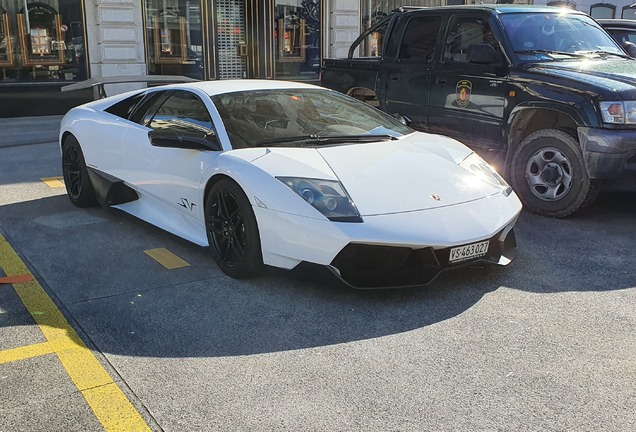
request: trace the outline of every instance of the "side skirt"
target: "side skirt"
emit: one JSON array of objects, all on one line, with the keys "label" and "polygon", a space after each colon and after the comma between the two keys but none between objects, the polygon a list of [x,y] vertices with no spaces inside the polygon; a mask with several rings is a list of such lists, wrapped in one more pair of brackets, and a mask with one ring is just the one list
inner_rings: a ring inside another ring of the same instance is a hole
[{"label": "side skirt", "polygon": [[135,191],[124,183],[123,181],[111,175],[89,167],[88,172],[89,177],[96,194],[97,199],[101,206],[106,208],[112,206],[121,204],[137,200],[139,197]]}]

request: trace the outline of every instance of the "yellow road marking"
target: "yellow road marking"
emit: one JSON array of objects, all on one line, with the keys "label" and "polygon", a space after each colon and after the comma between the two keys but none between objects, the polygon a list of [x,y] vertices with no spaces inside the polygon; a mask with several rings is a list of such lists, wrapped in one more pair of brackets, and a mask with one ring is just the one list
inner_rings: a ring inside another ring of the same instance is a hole
[{"label": "yellow road marking", "polygon": [[[94,355],[85,345],[37,281],[33,280],[29,282],[15,283],[14,287],[20,298],[46,338],[51,349],[58,357],[69,376],[86,400],[98,419],[107,431],[150,431],[149,427],[124,394],[114,382]],[[7,276],[30,274],[27,268],[3,236],[0,235],[0,266]],[[0,352],[0,358],[9,357],[5,352]],[[15,357],[15,350],[10,350]]]},{"label": "yellow road marking", "polygon": [[40,343],[31,345],[2,351],[0,351],[0,364],[27,359],[53,353],[53,347],[47,342]]},{"label": "yellow road marking", "polygon": [[164,248],[159,248],[143,251],[148,255],[154,259],[166,268],[169,269],[173,269],[185,267],[189,266],[190,264],[168,250]]},{"label": "yellow road marking", "polygon": [[65,186],[63,182],[63,177],[52,177],[48,178],[41,178],[40,180],[45,183],[45,184],[51,188],[64,188]]}]

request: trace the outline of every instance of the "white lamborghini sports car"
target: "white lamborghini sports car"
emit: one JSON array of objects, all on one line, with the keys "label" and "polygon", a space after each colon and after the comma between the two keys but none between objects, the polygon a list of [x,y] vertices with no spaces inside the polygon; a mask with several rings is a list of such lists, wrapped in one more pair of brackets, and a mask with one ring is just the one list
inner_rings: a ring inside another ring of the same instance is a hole
[{"label": "white lamborghini sports car", "polygon": [[513,227],[522,205],[507,183],[483,160],[463,144],[445,137],[417,132],[376,109],[340,93],[311,85],[267,80],[238,80],[175,84],[138,90],[88,103],[70,110],[62,121],[60,135],[64,179],[70,200],[79,207],[99,204],[120,209],[200,246],[208,246],[218,266],[229,276],[237,278],[254,276],[266,265],[291,269],[303,261],[323,265],[352,287],[369,288],[425,285],[443,271],[479,261],[507,265],[517,253]]}]

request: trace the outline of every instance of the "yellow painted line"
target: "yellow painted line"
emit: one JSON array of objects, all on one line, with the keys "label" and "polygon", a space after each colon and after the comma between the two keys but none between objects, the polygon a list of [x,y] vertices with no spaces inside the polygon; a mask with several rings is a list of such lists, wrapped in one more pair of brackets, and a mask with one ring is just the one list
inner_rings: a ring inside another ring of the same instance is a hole
[{"label": "yellow painted line", "polygon": [[[150,431],[149,427],[127,398],[114,382],[92,352],[88,349],[38,282],[34,281],[12,284],[27,309],[34,319],[71,379],[84,397],[98,419],[107,431]],[[0,266],[7,276],[30,274],[27,268],[3,236],[0,235]]]},{"label": "yellow painted line", "polygon": [[169,269],[173,269],[185,267],[189,266],[190,264],[165,248],[156,248],[158,249],[147,250],[143,252],[148,255],[154,259],[166,268]]},{"label": "yellow painted line", "polygon": [[51,188],[64,188],[65,186],[63,182],[63,177],[52,177],[48,178],[41,178],[40,180],[45,183],[45,184]]},{"label": "yellow painted line", "polygon": [[40,343],[31,345],[2,351],[0,351],[0,364],[8,363],[10,362],[28,359],[53,353],[53,347],[47,342]]}]

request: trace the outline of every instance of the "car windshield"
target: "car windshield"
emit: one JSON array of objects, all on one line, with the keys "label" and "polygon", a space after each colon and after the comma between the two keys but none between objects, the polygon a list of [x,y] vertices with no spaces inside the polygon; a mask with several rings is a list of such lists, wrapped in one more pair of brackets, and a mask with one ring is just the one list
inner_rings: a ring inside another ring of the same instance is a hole
[{"label": "car windshield", "polygon": [[611,54],[624,55],[623,51],[607,33],[594,21],[589,16],[554,11],[554,13],[518,13],[501,15],[501,21],[515,53],[523,60],[567,59],[578,58],[587,55],[594,55]]},{"label": "car windshield", "polygon": [[218,111],[234,148],[276,145],[281,146],[330,145],[354,142],[382,141],[408,134],[414,131],[392,117],[366,104],[334,91],[315,89],[277,89],[272,90],[242,91],[213,96],[212,100]]}]

